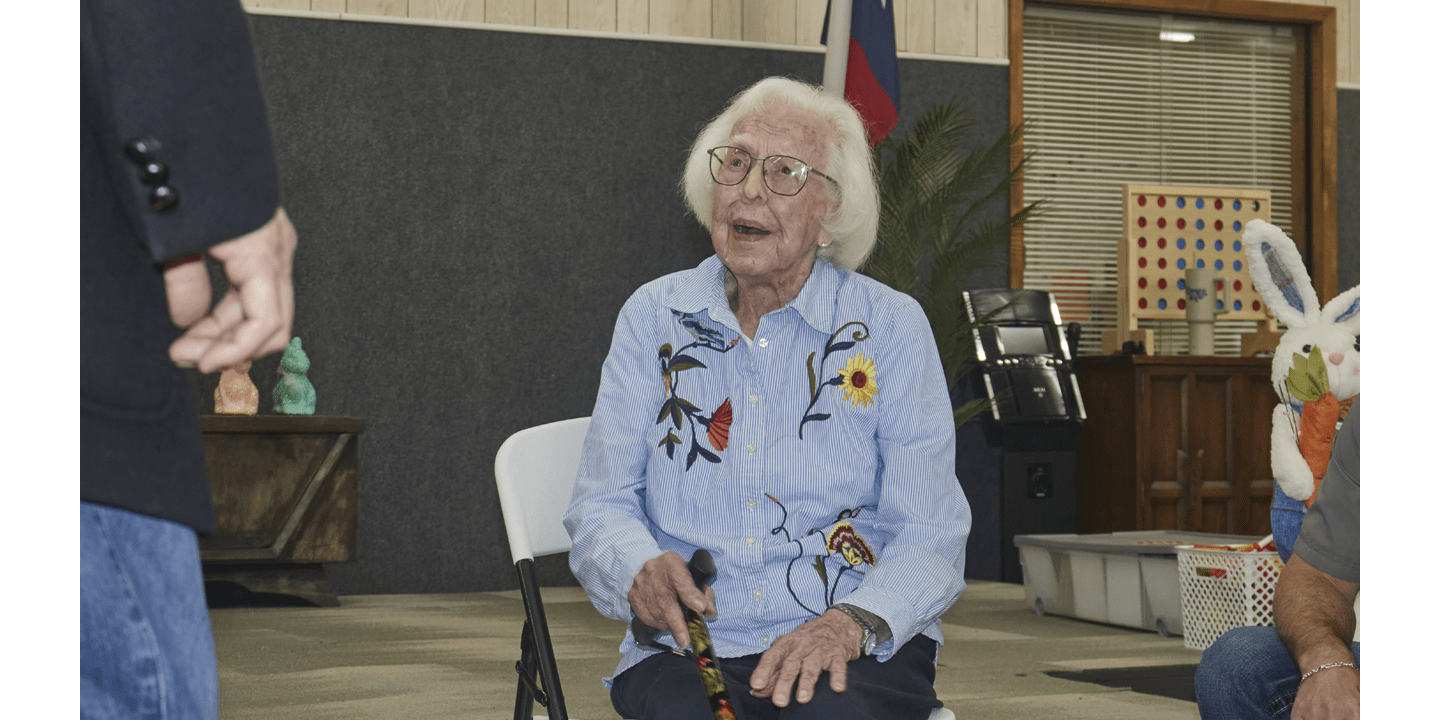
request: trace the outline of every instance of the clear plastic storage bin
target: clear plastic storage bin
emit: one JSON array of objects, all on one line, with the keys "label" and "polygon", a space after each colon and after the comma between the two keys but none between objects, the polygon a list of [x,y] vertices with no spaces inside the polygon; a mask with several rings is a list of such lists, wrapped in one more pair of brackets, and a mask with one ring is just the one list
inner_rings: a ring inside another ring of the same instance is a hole
[{"label": "clear plastic storage bin", "polygon": [[1084,535],[1071,534],[1017,535],[1014,540],[1019,551],[1027,600],[1039,615],[1054,614],[1158,632],[1166,637],[1188,631],[1183,618],[1180,581],[1176,546],[1242,544],[1258,539],[1243,536],[1167,531],[1135,531]]}]

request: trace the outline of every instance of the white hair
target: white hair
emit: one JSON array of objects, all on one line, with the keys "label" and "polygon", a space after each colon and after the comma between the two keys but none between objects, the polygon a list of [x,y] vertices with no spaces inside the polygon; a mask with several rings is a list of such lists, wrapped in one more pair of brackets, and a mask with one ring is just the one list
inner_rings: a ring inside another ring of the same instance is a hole
[{"label": "white hair", "polygon": [[734,125],[743,118],[764,114],[767,108],[780,104],[816,113],[825,125],[827,141],[830,147],[824,171],[840,186],[836,210],[821,220],[822,227],[829,233],[832,243],[817,252],[837,267],[854,270],[862,264],[875,245],[879,219],[879,199],[872,154],[861,118],[848,102],[815,86],[787,78],[771,77],[758,82],[736,95],[722,112],[703,128],[691,148],[682,180],[683,193],[691,210],[706,229],[711,229],[715,185],[710,172],[708,150],[728,143]]}]

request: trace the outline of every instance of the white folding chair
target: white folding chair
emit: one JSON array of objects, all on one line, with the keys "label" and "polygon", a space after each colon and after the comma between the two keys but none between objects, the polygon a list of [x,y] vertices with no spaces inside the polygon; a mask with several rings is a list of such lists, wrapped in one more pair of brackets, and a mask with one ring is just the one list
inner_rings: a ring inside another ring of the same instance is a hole
[{"label": "white folding chair", "polygon": [[568,551],[572,543],[561,519],[570,502],[584,438],[591,419],[584,417],[524,429],[508,438],[496,453],[495,476],[506,529],[527,618],[522,631],[520,661],[515,665],[519,676],[513,720],[530,720],[534,702],[548,709],[552,720],[569,720],[533,563],[534,558]]},{"label": "white folding chair", "polygon": [[[562,519],[571,497],[580,459],[581,449],[590,421],[588,417],[555,422],[519,431],[506,440],[496,453],[495,473],[501,506],[527,618],[521,634],[521,660],[515,665],[519,676],[513,720],[530,720],[534,702],[548,709],[551,720],[571,720],[567,713],[542,602],[533,567],[533,558],[568,551],[572,545]],[[946,708],[936,708],[928,720],[955,720],[954,714]]]}]

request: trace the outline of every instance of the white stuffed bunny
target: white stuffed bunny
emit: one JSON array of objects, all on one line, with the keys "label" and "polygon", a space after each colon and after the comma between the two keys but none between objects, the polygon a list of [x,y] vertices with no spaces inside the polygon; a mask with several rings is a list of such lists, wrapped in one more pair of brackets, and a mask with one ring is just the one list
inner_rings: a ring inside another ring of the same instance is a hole
[{"label": "white stuffed bunny", "polygon": [[[1272,416],[1272,468],[1278,488],[1289,499],[1302,502],[1307,509],[1328,463],[1330,442],[1342,409],[1360,390],[1360,286],[1349,289],[1321,307],[1301,258],[1292,240],[1274,225],[1255,218],[1248,223],[1242,237],[1254,286],[1273,314],[1286,328],[1272,360],[1272,383],[1281,399]],[[1277,544],[1289,545],[1293,538],[1271,512]]]}]

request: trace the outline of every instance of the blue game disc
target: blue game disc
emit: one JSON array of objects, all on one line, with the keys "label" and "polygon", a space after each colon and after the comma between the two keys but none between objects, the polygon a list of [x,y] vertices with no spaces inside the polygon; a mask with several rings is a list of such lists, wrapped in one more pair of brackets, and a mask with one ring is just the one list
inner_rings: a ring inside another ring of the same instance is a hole
[{"label": "blue game disc", "polygon": [[1176,285],[1177,289],[1182,290],[1186,289],[1186,284],[1184,278],[1177,280]]},{"label": "blue game disc", "polygon": [[1205,246],[1205,242],[1203,240],[1196,240],[1195,245],[1196,250],[1204,250]]},{"label": "blue game disc", "polygon": [[1185,249],[1185,244],[1186,242],[1184,238],[1176,238],[1176,248],[1181,250]]},{"label": "blue game disc", "polygon": [[1166,309],[1167,305],[1167,301],[1164,299],[1159,299],[1158,302],[1158,308],[1162,310]]},{"label": "blue game disc", "polygon": [[1185,208],[1185,197],[1177,197],[1176,202],[1176,208]]},{"label": "blue game disc", "polygon": [[1233,302],[1233,308],[1235,311],[1239,311],[1243,308],[1241,301],[1237,300]]},{"label": "blue game disc", "polygon": [[1241,231],[1242,227],[1241,223],[1238,220],[1233,222],[1232,229],[1237,232]]},{"label": "blue game disc", "polygon": [[1241,203],[1238,199],[1233,202],[1233,210],[1238,211],[1241,209]]},{"label": "blue game disc", "polygon": [[1242,251],[1242,245],[1241,241],[1236,240],[1233,244],[1233,250],[1237,252]]},{"label": "blue game disc", "polygon": [[1186,262],[1183,258],[1177,260],[1176,263],[1177,269],[1184,270],[1185,268]]},{"label": "blue game disc", "polygon": [[1203,269],[1205,266],[1205,261],[1202,259],[1196,259],[1196,269]]},{"label": "blue game disc", "polygon": [[1203,209],[1205,205],[1203,198],[1196,197],[1195,206],[1198,209]]},{"label": "blue game disc", "polygon": [[1216,302],[1216,310],[1220,312],[1224,312],[1223,300],[1217,299]]},{"label": "blue game disc", "polygon": [[1241,261],[1234,261],[1232,266],[1234,271],[1239,271],[1242,269],[1242,265]]}]

